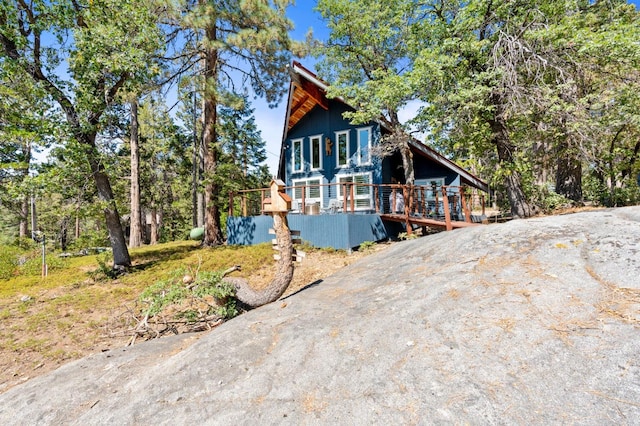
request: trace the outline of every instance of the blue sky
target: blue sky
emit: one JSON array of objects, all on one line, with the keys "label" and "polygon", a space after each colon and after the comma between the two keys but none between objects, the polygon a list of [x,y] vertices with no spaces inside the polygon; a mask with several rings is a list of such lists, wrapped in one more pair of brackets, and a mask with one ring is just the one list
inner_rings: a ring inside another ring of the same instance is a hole
[{"label": "blue sky", "polygon": [[[277,108],[270,109],[263,100],[257,99],[253,100],[252,104],[255,109],[255,118],[257,126],[261,131],[262,137],[266,142],[267,158],[266,162],[273,176],[277,173],[279,155],[286,113],[286,94],[280,102]],[[287,12],[288,17],[293,21],[295,28],[291,35],[295,40],[304,40],[308,31],[311,27],[316,38],[325,40],[329,32],[318,13],[313,10],[316,4],[316,0],[297,0],[295,6],[290,6]],[[315,58],[305,58],[299,61],[314,71]]]},{"label": "blue sky", "polygon": [[[280,147],[283,134],[286,106],[286,97],[281,100],[277,108],[269,109],[264,101],[255,98],[252,104],[255,109],[255,115],[256,123],[262,134],[262,138],[266,141],[267,163],[272,174],[276,175]],[[293,21],[295,28],[292,34],[293,39],[303,40],[309,28],[313,29],[314,35],[321,40],[327,37],[329,32],[319,14],[313,10],[316,4],[316,0],[297,0],[295,6],[290,6],[287,12],[288,17]],[[315,58],[305,58],[300,61],[308,68],[315,72]],[[629,3],[635,4],[639,10],[640,0],[629,0]]]}]

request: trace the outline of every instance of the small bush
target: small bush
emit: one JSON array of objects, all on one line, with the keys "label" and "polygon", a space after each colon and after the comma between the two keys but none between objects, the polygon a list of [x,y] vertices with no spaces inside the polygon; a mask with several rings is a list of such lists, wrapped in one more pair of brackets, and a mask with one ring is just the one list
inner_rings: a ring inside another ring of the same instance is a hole
[{"label": "small bush", "polygon": [[18,248],[14,246],[4,245],[0,247],[0,279],[9,279],[17,273],[17,269],[19,265],[19,259],[23,251]]},{"label": "small bush", "polygon": [[418,237],[418,236],[415,232],[411,234],[409,234],[406,232],[402,232],[398,234],[398,239],[401,240],[408,240],[417,239]]},{"label": "small bush", "polygon": [[[147,305],[145,312],[149,317],[157,316],[171,306],[178,307],[178,311],[174,316],[193,322],[200,318],[200,313],[194,316],[194,310],[190,308],[180,308],[180,304],[190,298],[197,304],[205,305],[209,308],[202,313],[206,315],[216,315],[227,320],[238,315],[238,310],[236,306],[235,289],[232,284],[222,281],[222,274],[218,272],[200,272],[193,283],[187,285],[183,283],[182,278],[184,274],[183,269],[174,272],[169,279],[157,282],[142,292],[139,299],[143,304]],[[212,304],[206,299],[212,299],[216,303]]]},{"label": "small bush", "polygon": [[107,251],[100,254],[95,258],[98,263],[98,268],[88,274],[93,278],[93,279],[97,281],[104,280],[109,280],[117,278],[120,273],[113,268],[113,256],[111,251]]},{"label": "small bush", "polygon": [[[32,276],[39,276],[42,272],[42,253],[37,251],[31,253],[24,263],[20,267],[21,274]],[[46,256],[47,269],[49,272],[57,270],[63,269],[66,264],[64,260],[54,255],[48,254]]]},{"label": "small bush", "polygon": [[158,314],[166,307],[171,304],[179,302],[186,298],[188,291],[182,282],[175,278],[170,278],[170,279],[157,282],[143,291],[139,297],[139,300],[143,303],[148,305],[146,312],[150,317]]},{"label": "small bush", "polygon": [[360,250],[364,252],[372,250],[373,248],[376,244],[376,242],[372,241],[365,241],[360,244],[359,249]]},{"label": "small bush", "polygon": [[553,188],[545,185],[534,188],[533,201],[535,205],[540,207],[545,214],[550,214],[559,209],[569,207],[573,205],[573,202],[569,199],[555,192]]}]

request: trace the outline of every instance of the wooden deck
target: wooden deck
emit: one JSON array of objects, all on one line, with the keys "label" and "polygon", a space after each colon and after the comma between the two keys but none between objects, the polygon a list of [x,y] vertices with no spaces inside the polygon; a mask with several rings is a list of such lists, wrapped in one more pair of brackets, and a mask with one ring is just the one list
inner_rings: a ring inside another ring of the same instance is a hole
[{"label": "wooden deck", "polygon": [[479,225],[479,223],[474,223],[462,221],[454,221],[456,220],[446,221],[443,219],[439,220],[434,218],[430,218],[400,214],[381,214],[380,216],[382,220],[404,223],[411,225],[424,226],[448,230],[470,227]]}]

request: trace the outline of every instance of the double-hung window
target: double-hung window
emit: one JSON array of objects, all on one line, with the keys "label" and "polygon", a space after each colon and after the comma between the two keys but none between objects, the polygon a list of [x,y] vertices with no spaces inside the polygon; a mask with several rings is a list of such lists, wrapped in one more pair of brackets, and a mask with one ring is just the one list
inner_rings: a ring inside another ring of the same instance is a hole
[{"label": "double-hung window", "polygon": [[[343,175],[338,177],[339,186],[338,199],[344,200],[345,192],[348,200],[350,199],[352,192],[353,194],[354,204],[356,209],[367,210],[372,208],[372,196],[371,177],[371,173],[361,173],[363,174]],[[353,192],[351,191],[351,187],[353,187]]]},{"label": "double-hung window", "polygon": [[303,171],[303,167],[304,163],[303,158],[303,139],[293,139],[292,142],[292,172],[299,172]]},{"label": "double-hung window", "polygon": [[311,170],[318,170],[322,168],[322,135],[310,136],[310,154],[311,154],[310,158]]},{"label": "double-hung window", "polygon": [[357,153],[357,157],[358,165],[366,165],[371,163],[371,139],[372,127],[366,127],[364,128],[357,128],[357,140],[358,144]]},{"label": "double-hung window", "polygon": [[349,156],[349,130],[341,131],[335,133],[336,147],[336,163],[337,167],[344,167],[348,166]]},{"label": "double-hung window", "polygon": [[322,199],[322,195],[321,178],[319,178],[292,180],[294,186],[293,195],[294,200],[301,204],[304,193],[305,204],[316,203],[321,203]]}]

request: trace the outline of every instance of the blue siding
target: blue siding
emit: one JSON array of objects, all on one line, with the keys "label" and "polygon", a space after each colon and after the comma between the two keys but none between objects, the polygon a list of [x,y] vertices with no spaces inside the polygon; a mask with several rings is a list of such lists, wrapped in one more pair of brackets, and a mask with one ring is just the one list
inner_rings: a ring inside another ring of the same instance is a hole
[{"label": "blue siding", "polygon": [[[330,215],[288,215],[289,229],[301,231],[300,238],[315,247],[342,249],[351,249],[358,246],[366,241],[378,241],[387,239],[390,235],[380,217],[373,214],[334,214]],[[252,217],[231,217],[227,218],[228,244],[237,245],[251,245],[270,241],[275,237],[267,232],[273,225],[273,219],[269,216],[256,216]]]},{"label": "blue siding", "polygon": [[440,164],[419,155],[414,155],[414,161],[415,179],[423,179],[443,177],[445,178],[445,185],[459,185],[459,175],[450,169]]},{"label": "blue siding", "polygon": [[[359,166],[356,158],[358,138],[357,129],[365,127],[371,127],[372,146],[376,145],[380,137],[380,125],[372,122],[366,125],[353,125],[347,120],[342,117],[342,113],[352,110],[341,102],[334,100],[329,100],[329,110],[325,110],[318,106],[304,116],[288,133],[285,142],[285,182],[287,186],[292,186],[294,180],[320,178],[322,184],[338,182],[338,175],[351,175],[357,173],[372,173],[372,184],[382,183],[381,162],[378,158],[372,157],[371,164]],[[349,167],[337,167],[337,144],[335,132],[349,130]],[[322,157],[322,168],[318,170],[311,170],[311,149],[310,136],[322,135],[321,153]],[[303,139],[303,158],[304,166],[301,172],[292,172],[292,140]],[[327,207],[330,199],[336,198],[336,187],[323,188],[322,207]],[[326,141],[328,137],[333,144],[331,156],[326,154]]]}]

